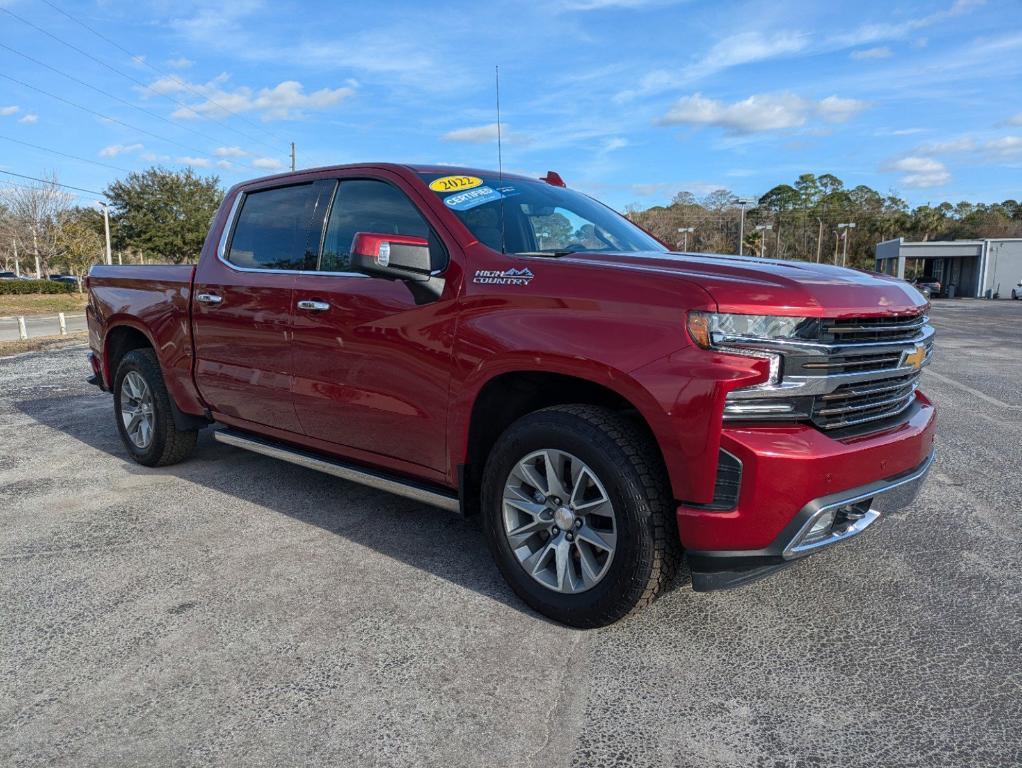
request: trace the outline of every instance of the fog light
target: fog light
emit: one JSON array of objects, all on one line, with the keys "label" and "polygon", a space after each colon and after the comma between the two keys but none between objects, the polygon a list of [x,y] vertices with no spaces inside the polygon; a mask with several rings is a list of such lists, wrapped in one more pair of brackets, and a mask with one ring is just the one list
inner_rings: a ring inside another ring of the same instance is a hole
[{"label": "fog light", "polygon": [[832,509],[821,514],[814,522],[800,544],[809,544],[817,542],[825,538],[830,534],[835,518],[835,511]]}]

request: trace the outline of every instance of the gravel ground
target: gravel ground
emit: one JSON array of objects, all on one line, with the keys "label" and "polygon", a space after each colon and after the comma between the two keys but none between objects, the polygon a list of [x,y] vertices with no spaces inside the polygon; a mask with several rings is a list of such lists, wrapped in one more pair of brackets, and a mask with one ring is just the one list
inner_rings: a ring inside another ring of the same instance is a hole
[{"label": "gravel ground", "polygon": [[925,375],[925,388],[940,408],[939,459],[916,505],[853,542],[737,591],[695,595],[681,576],[674,590],[636,618],[603,630],[580,632],[553,625],[525,608],[500,580],[475,526],[447,513],[201,439],[193,460],[156,471],[129,462],[114,429],[111,398],[88,386],[82,348],[0,359],[0,764],[94,766],[164,765],[555,766],[1005,766],[1022,764],[1020,657],[1022,446],[1022,303],[937,302],[938,358]]}]

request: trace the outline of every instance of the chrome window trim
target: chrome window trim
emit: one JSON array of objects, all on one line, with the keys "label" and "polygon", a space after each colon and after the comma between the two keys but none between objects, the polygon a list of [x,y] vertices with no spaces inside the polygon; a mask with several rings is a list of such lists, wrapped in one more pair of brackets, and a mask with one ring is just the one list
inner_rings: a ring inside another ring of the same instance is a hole
[{"label": "chrome window trim", "polygon": [[[220,262],[233,271],[245,273],[293,275],[320,275],[337,277],[368,278],[366,274],[354,272],[324,272],[312,270],[304,270],[268,269],[243,267],[233,264],[227,257],[227,249],[234,230],[243,200],[248,196],[248,192],[242,191],[235,197],[217,248],[217,257]],[[285,187],[268,187],[264,189],[255,190],[256,193]]]}]

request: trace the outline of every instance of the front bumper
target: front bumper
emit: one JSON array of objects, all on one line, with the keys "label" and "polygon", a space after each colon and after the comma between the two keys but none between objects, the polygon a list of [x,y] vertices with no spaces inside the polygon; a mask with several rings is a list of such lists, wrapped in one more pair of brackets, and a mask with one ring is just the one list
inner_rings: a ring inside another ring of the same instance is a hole
[{"label": "front bumper", "polygon": [[[726,430],[721,445],[742,462],[741,488],[736,508],[722,511],[682,505],[677,512],[679,532],[693,576],[693,588],[700,591],[736,586],[761,577],[813,553],[859,535],[884,515],[912,503],[933,461],[935,422],[934,407],[919,393],[906,421],[881,433],[844,441],[835,440],[810,427],[767,427]],[[817,520],[836,511],[834,528],[826,535],[806,538]]]}]

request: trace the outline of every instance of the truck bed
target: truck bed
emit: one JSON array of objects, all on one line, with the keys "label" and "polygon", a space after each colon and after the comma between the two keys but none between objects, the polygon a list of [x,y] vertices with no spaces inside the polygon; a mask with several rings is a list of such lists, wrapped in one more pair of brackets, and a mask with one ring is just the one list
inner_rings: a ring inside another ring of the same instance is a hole
[{"label": "truck bed", "polygon": [[[202,413],[202,408],[192,377],[192,338],[190,316],[190,303],[195,265],[132,265],[128,266],[94,266],[87,277],[90,300],[86,310],[91,346],[94,351],[109,350],[111,345],[105,344],[107,330],[115,326],[114,331],[120,334],[140,333],[145,336],[159,353],[164,368],[167,387],[179,407],[185,412]],[[111,386],[114,372],[103,355],[101,371],[106,388]],[[117,343],[132,344],[128,335]]]}]

